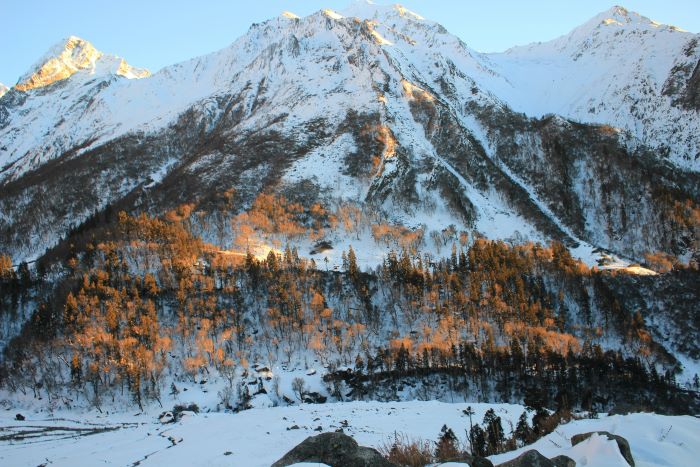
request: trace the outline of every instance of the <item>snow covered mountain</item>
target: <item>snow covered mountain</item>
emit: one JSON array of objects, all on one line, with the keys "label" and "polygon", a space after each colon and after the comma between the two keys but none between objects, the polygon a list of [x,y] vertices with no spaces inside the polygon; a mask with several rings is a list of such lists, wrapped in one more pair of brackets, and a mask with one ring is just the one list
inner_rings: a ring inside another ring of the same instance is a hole
[{"label": "snow covered mountain", "polygon": [[[696,418],[636,414],[572,421],[604,411],[696,414],[700,405],[700,320],[700,191],[697,36],[615,7],[560,38],[495,54],[478,53],[439,25],[401,7],[358,2],[343,11],[322,10],[303,18],[289,12],[254,26],[228,48],[150,73],[73,36],[53,46],[0,100],[0,403],[16,420],[0,417],[8,436],[0,440],[0,458],[13,464],[113,462],[268,465],[310,433],[340,429],[375,447],[397,423],[414,427],[405,434],[432,439],[444,423],[461,432],[483,416],[483,433],[504,431],[488,401],[514,430],[513,437],[488,442],[493,461],[509,460],[533,442],[548,457],[565,453],[583,465],[627,465],[615,444],[596,435],[574,446],[571,435],[602,429],[627,436],[640,464],[682,464],[697,454]],[[101,436],[106,446],[126,446],[119,453],[85,452],[60,440],[65,435],[79,444],[78,435]],[[47,448],[40,452],[30,446],[29,421]],[[228,430],[223,438],[209,435],[232,421],[249,430]],[[272,439],[281,441],[261,455],[260,446]],[[41,421],[47,409],[58,419]]]},{"label": "snow covered mountain", "polygon": [[697,36],[653,22],[617,6],[553,42],[511,49],[503,54],[478,54],[439,25],[401,7],[357,2],[341,13],[325,9],[302,19],[289,12],[251,28],[242,38],[220,51],[163,69],[151,76],[116,57],[102,54],[86,41],[72,37],[52,48],[0,101],[0,246],[18,261],[36,258],[94,213],[109,208],[162,212],[184,202],[196,202],[203,211],[216,212],[216,194],[235,187],[247,207],[259,192],[311,180],[327,197],[369,204],[383,211],[390,223],[441,230],[452,223],[496,239],[562,240],[591,262],[595,246],[638,260],[647,252],[660,250],[689,259],[697,250],[698,228],[695,216],[700,188],[698,166]]},{"label": "snow covered mountain", "polygon": [[512,48],[502,54],[493,54],[488,57],[499,73],[507,79],[509,85],[492,89],[515,110],[534,116],[552,113],[579,121],[612,125],[628,132],[639,141],[666,155],[677,165],[696,171],[700,168],[700,148],[697,136],[700,129],[698,91],[698,65],[700,58],[698,36],[673,26],[660,24],[650,19],[617,6],[598,15],[566,35],[548,42]]},{"label": "snow covered mountain", "polygon": [[140,78],[149,76],[151,74],[146,70],[131,68],[124,60],[114,56],[106,56],[97,50],[88,41],[72,36],[53,46],[45,56],[40,59],[27,74],[20,78],[18,84],[14,87],[18,90],[25,91],[48,86],[58,81],[66,79],[79,72],[95,75],[113,74],[129,78]]}]

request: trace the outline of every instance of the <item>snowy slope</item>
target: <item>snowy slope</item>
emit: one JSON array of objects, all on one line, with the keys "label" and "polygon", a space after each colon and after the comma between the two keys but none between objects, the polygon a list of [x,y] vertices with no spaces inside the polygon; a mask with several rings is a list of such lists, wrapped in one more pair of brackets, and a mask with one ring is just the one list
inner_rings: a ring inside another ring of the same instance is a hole
[{"label": "snowy slope", "polygon": [[[204,57],[167,67],[145,81],[117,80],[113,78],[145,78],[149,73],[130,67],[118,57],[104,55],[87,42],[74,36],[55,46],[14,86],[17,91],[28,91],[69,77],[68,82],[45,93],[31,93],[22,113],[0,121],[0,138],[6,142],[0,157],[0,168],[14,162],[14,166],[0,175],[1,179],[13,178],[68,149],[90,141],[92,145],[136,129],[146,130],[161,128],[194,103],[206,97],[233,91],[245,82],[239,71],[264,57],[274,59],[287,46],[289,59],[301,52],[294,44],[319,35],[317,45],[324,47],[322,34],[313,28],[332,29],[330,22],[350,23],[353,16],[367,21],[367,31],[406,75],[415,74],[436,90],[443,71],[436,63],[447,65],[460,78],[453,89],[460,100],[471,99],[473,85],[516,110],[534,116],[555,113],[582,121],[604,123],[626,129],[643,142],[657,147],[668,141],[673,161],[697,171],[698,121],[694,112],[672,105],[672,96],[661,95],[673,68],[681,62],[697,60],[700,54],[693,46],[698,37],[671,26],[662,25],[619,7],[604,12],[565,36],[546,43],[514,48],[503,54],[478,54],[440,26],[398,5],[388,6],[357,2],[341,13],[324,10],[301,20],[290,13],[251,28],[247,34],[227,48]],[[263,75],[262,71],[274,71],[272,66],[256,66],[259,73],[252,82],[275,77],[275,73]],[[346,84],[338,81],[328,84],[327,90]],[[317,94],[325,89],[313,87]],[[306,69],[309,77],[314,68]],[[344,91],[355,92],[351,86]]]},{"label": "snowy slope", "polygon": [[[288,12],[251,28],[244,36],[220,51],[165,68],[151,76],[117,57],[103,54],[86,41],[72,37],[51,48],[0,101],[0,184],[13,188],[0,197],[0,227],[9,233],[1,241],[16,261],[34,259],[92,213],[146,188],[155,197],[184,202],[244,183],[251,194],[279,181],[293,181],[310,174],[340,198],[383,205],[391,221],[440,230],[450,224],[463,225],[491,238],[545,241],[554,238],[582,248],[577,253],[593,265],[592,248],[603,247],[635,259],[651,249],[684,255],[688,247],[660,232],[645,233],[642,239],[625,237],[627,213],[610,221],[603,189],[591,188],[592,200],[577,186],[567,186],[589,205],[568,213],[558,194],[528,177],[503,157],[502,146],[519,148],[534,165],[548,166],[536,120],[524,120],[512,109],[537,117],[553,111],[575,119],[607,123],[632,132],[616,132],[609,143],[636,151],[642,142],[653,146],[670,141],[670,160],[693,170],[698,137],[696,112],[674,103],[675,95],[644,94],[643,104],[633,104],[628,93],[667,81],[669,69],[685,72],[679,61],[695,59],[681,51],[694,36],[653,22],[618,8],[605,12],[561,39],[496,55],[479,54],[439,25],[398,5],[384,6],[358,1],[342,12],[323,10],[302,18]],[[384,146],[376,171],[350,176],[346,168],[355,148],[362,157],[357,138],[367,127],[350,128],[347,115],[357,110]],[[614,202],[640,214],[636,220],[648,226],[665,217],[664,207],[643,197],[649,190],[642,185],[626,189]],[[255,138],[276,142],[280,150],[244,155],[241,147],[258,147]],[[695,180],[685,185],[673,173],[666,185],[693,189],[678,196],[693,199]],[[590,87],[576,84],[584,72],[597,74]],[[445,200],[446,191],[461,200],[461,214]],[[592,120],[582,117],[591,102],[601,109]],[[586,159],[598,152],[584,142],[578,152]],[[554,122],[568,146],[567,121]],[[580,173],[600,178],[589,166],[577,162]],[[553,87],[539,79],[543,72],[559,81]],[[586,89],[586,106],[578,101],[578,89]],[[86,159],[102,161],[92,169]],[[658,169],[647,164],[643,170],[656,173]],[[645,198],[640,207],[629,204]],[[514,136],[511,125],[522,128]]]},{"label": "snowy slope", "polygon": [[104,123],[114,119],[114,113],[105,103],[100,101],[103,91],[124,81],[134,80],[151,76],[147,70],[132,67],[121,58],[113,55],[103,54],[87,41],[72,36],[54,45],[19,81],[3,101],[4,107],[0,113],[0,140],[4,141],[0,155],[0,181],[11,179],[24,172],[37,167],[60,154],[99,136],[101,129],[110,124]]},{"label": "snowy slope", "polygon": [[[165,68],[148,79],[138,80],[116,79],[122,75],[111,72],[112,59],[108,60],[106,71],[85,64],[83,72],[47,88],[23,93],[19,84],[6,118],[0,121],[0,138],[5,143],[0,156],[0,180],[12,179],[71,148],[77,146],[84,150],[131,131],[152,131],[160,129],[173,122],[181,113],[202,100],[238,93],[254,85],[258,93],[275,84],[274,95],[277,115],[294,109],[296,119],[304,119],[311,112],[317,112],[318,102],[308,102],[308,96],[324,100],[326,109],[341,112],[351,103],[334,102],[333,94],[352,94],[371,86],[372,77],[364,73],[354,73],[340,62],[344,49],[338,49],[338,31],[330,31],[332,18],[327,12],[319,12],[301,20],[284,15],[259,25],[253,25],[247,34],[225,49],[209,55]],[[87,62],[99,64],[105,61],[101,53],[95,51]],[[57,48],[53,47],[41,61],[55,62]],[[301,46],[323,56],[299,53],[300,40],[305,41]],[[328,79],[337,66],[343,67],[336,76]],[[316,82],[307,84],[307,76],[317,76]],[[358,94],[355,99],[363,101],[363,94]],[[348,48],[351,43],[341,44]]]},{"label": "snowy slope", "polygon": [[[162,425],[156,421],[156,412],[147,415],[87,414],[57,412],[50,417],[42,413],[28,414],[25,422],[14,421],[8,413],[0,418],[0,427],[7,436],[36,429],[30,438],[0,441],[0,463],[19,467],[46,464],[59,466],[129,465],[211,466],[238,465],[267,467],[307,437],[319,434],[314,430],[333,431],[348,423],[344,430],[362,445],[377,447],[392,441],[395,433],[434,441],[444,423],[452,428],[462,443],[470,420],[461,412],[468,405],[418,401],[392,403],[362,402],[255,409],[236,414],[214,413],[186,416],[175,425]],[[700,421],[691,416],[673,417],[650,414],[633,414],[625,416],[603,416],[599,419],[575,421],[561,426],[552,433],[529,447],[490,458],[496,464],[514,457],[522,451],[535,448],[548,457],[564,454],[576,459],[577,465],[626,466],[615,444],[597,436],[572,448],[569,440],[574,434],[602,430],[621,435],[628,440],[637,466],[691,466],[700,453]],[[523,406],[504,404],[470,404],[475,411],[474,422],[480,422],[488,408],[494,408],[503,421],[505,432],[524,410]],[[113,431],[90,434],[90,430],[113,427]]]},{"label": "snowy slope", "polygon": [[[368,2],[357,2],[342,13],[376,22],[376,29],[399,54],[410,57],[411,66],[425,72],[437,61],[447,60],[473,84],[496,97],[514,110],[536,117],[554,113],[578,121],[610,125],[623,129],[643,143],[668,153],[670,160],[682,167],[696,171],[700,169],[700,150],[698,109],[678,104],[678,96],[685,81],[700,59],[698,36],[673,26],[661,24],[618,6],[601,13],[564,36],[547,42],[512,48],[504,53],[480,54],[467,46],[440,26],[400,6],[375,5]],[[471,87],[459,87],[455,89],[462,99],[469,99]],[[437,74],[433,76],[433,86],[441,76]]]},{"label": "snowy slope", "polygon": [[697,136],[700,132],[700,121],[697,108],[689,109],[674,103],[675,95],[668,87],[683,67],[694,69],[700,58],[700,50],[697,46],[698,35],[684,31],[674,26],[665,25],[620,7],[612,7],[567,34],[551,41],[513,48],[501,54],[489,54],[488,59],[500,75],[506,78],[506,82],[495,80],[490,83],[491,89],[515,110],[534,116],[553,113],[580,121],[611,125],[626,130],[642,142],[653,147],[669,149],[669,158],[678,165],[696,171],[700,169],[700,144]]}]

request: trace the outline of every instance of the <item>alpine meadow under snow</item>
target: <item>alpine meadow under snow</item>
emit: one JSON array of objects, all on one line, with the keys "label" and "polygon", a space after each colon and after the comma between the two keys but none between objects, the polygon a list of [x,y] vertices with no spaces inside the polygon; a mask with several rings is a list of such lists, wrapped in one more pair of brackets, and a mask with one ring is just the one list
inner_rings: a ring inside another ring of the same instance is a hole
[{"label": "alpine meadow under snow", "polygon": [[490,54],[477,52],[436,23],[402,7],[360,1],[339,12],[324,9],[303,18],[289,12],[256,25],[225,49],[150,73],[73,35],[55,45],[10,88],[0,84],[0,349],[0,465],[272,465],[291,465],[291,459],[321,462],[322,457],[303,457],[305,437],[341,431],[393,465],[524,465],[533,455],[546,465],[650,465],[693,465],[700,452],[700,75],[700,36],[615,6],[561,37]]}]

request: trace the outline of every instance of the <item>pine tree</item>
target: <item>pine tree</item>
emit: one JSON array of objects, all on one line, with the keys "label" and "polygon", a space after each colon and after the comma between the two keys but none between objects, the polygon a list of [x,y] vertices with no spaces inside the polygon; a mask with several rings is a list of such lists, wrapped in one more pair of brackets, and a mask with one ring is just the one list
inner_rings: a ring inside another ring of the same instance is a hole
[{"label": "pine tree", "polygon": [[446,462],[453,461],[459,458],[458,440],[452,429],[447,427],[446,425],[443,425],[436,444],[435,453],[435,458],[440,462]]},{"label": "pine tree", "polygon": [[406,371],[408,367],[408,363],[409,355],[407,350],[402,343],[398,351],[395,360],[395,369],[400,372]]},{"label": "pine tree", "polygon": [[357,278],[359,270],[358,269],[355,252],[350,244],[349,250],[347,256],[348,265],[347,266],[347,271],[350,277],[353,279]]},{"label": "pine tree", "polygon": [[535,437],[539,437],[546,434],[546,422],[549,418],[549,414],[545,408],[541,407],[537,409],[535,414],[533,417],[533,433]]},{"label": "pine tree", "polygon": [[532,429],[529,424],[527,413],[527,411],[523,411],[517,423],[515,431],[515,437],[522,445],[526,445],[531,441],[532,437]]},{"label": "pine tree", "polygon": [[472,448],[472,455],[481,457],[485,457],[487,454],[487,446],[486,437],[483,429],[478,425],[474,425],[470,430],[470,440]]},{"label": "pine tree", "polygon": [[268,269],[273,273],[277,271],[278,267],[278,260],[274,250],[270,250],[267,256],[266,260]]},{"label": "pine tree", "polygon": [[495,454],[499,452],[504,440],[504,433],[501,422],[501,418],[496,415],[494,409],[490,409],[486,411],[483,422],[486,432],[487,449],[489,454]]},{"label": "pine tree", "polygon": [[524,360],[524,355],[519,341],[515,336],[511,342],[511,348],[510,352],[512,369],[519,374],[522,368],[522,364]]},{"label": "pine tree", "polygon": [[469,441],[470,445],[470,449],[472,453],[474,452],[474,448],[472,443],[471,434],[473,427],[472,417],[475,413],[471,406],[468,406],[464,411],[463,409],[463,413],[469,417],[470,428],[468,434]]}]

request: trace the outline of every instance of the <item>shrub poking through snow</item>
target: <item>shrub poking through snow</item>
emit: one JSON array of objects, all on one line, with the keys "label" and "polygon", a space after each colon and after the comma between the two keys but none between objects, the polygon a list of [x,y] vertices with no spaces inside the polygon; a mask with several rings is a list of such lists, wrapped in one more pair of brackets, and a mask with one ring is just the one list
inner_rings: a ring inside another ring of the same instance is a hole
[{"label": "shrub poking through snow", "polygon": [[432,462],[433,454],[432,456],[431,442],[419,439],[410,439],[406,436],[401,434],[395,434],[393,441],[386,443],[379,447],[379,452],[390,462],[399,466],[406,467],[422,467]]}]

